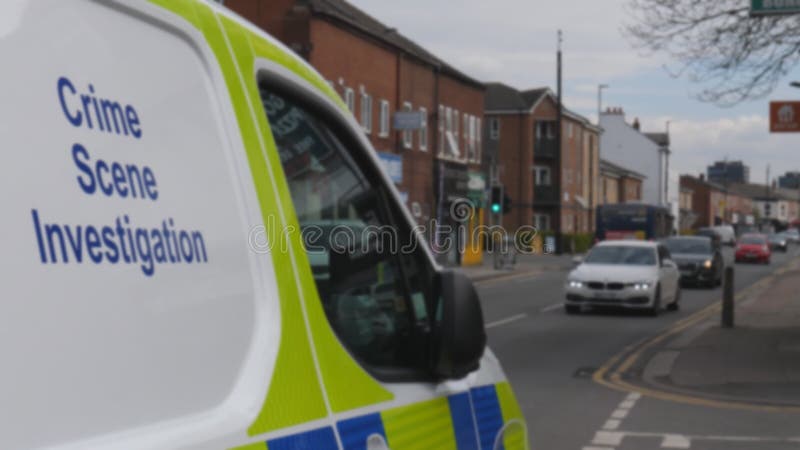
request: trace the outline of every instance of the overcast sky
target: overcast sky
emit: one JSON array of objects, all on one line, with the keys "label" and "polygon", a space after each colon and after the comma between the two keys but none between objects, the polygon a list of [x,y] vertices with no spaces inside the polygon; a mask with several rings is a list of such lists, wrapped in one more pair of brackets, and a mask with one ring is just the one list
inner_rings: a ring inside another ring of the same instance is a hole
[{"label": "overcast sky", "polygon": [[462,0],[442,2],[427,0],[349,0],[354,4],[468,74],[483,81],[499,81],[521,89],[550,85],[555,91],[556,34],[559,27],[564,32],[564,97],[566,106],[596,120],[597,112],[597,84],[610,84],[603,94],[603,105],[623,107],[628,123],[638,116],[645,131],[664,131],[669,119],[673,153],[671,165],[682,173],[699,173],[715,159],[743,159],[751,168],[751,181],[763,183],[767,164],[771,165],[772,176],[791,170],[800,170],[800,134],[772,135],[768,132],[768,100],[773,99],[800,99],[800,90],[788,87],[788,81],[800,78],[800,71],[794,71],[769,98],[745,103],[732,108],[721,108],[693,99],[701,87],[682,78],[671,77],[669,69],[675,65],[663,56],[644,55],[633,49],[620,30],[629,17],[625,10],[626,0],[561,0],[557,2],[538,0]]}]

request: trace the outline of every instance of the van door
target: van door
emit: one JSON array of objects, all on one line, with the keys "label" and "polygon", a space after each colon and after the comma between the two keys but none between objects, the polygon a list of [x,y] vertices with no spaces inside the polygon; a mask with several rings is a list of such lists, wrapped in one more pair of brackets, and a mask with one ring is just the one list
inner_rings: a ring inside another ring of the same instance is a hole
[{"label": "van door", "polygon": [[[433,375],[432,366],[436,325],[437,299],[434,294],[435,270],[426,253],[426,244],[410,224],[369,149],[361,145],[339,113],[327,114],[302,92],[283,89],[267,80],[260,83],[260,95],[284,174],[306,250],[298,259],[298,274],[310,273],[313,278],[313,297],[305,299],[307,309],[321,306],[326,322],[312,324],[323,382],[333,415],[361,407],[365,412],[355,417],[348,413],[337,419],[336,432],[344,448],[364,448],[367,442],[387,448],[407,448],[412,443],[417,448],[479,448],[473,403],[475,394],[485,404],[491,401],[485,389],[473,393],[471,382],[442,383]],[[389,404],[380,398],[360,403],[353,401],[359,390],[375,384],[398,396]],[[334,331],[336,344],[345,347],[349,360],[334,361],[322,352],[333,350],[335,346],[324,342],[327,328]],[[498,430],[503,421],[492,385],[495,410],[487,430]],[[353,364],[346,378],[336,366]]]}]

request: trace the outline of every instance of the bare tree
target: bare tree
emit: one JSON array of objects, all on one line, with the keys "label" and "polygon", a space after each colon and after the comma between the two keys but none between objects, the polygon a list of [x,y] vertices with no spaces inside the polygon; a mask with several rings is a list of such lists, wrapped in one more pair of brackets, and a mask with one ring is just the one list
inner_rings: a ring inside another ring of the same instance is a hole
[{"label": "bare tree", "polygon": [[665,53],[678,62],[678,70],[669,71],[676,76],[686,75],[690,80],[705,85],[697,95],[699,99],[723,106],[730,106],[740,102],[764,97],[772,91],[776,85],[800,60],[800,17],[792,16],[749,17],[749,0],[629,0],[632,21],[623,28],[625,33],[637,47],[655,53]]}]

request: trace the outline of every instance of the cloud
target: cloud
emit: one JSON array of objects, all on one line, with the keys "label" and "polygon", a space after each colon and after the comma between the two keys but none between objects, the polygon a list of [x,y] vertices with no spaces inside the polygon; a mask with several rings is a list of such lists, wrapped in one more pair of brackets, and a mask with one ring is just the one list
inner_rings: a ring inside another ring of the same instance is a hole
[{"label": "cloud", "polygon": [[428,49],[435,54],[473,77],[486,81],[501,81],[520,88],[555,84],[557,29],[563,30],[564,79],[605,79],[632,74],[658,65],[655,61],[642,57],[630,49],[619,32],[624,16],[622,6],[625,0],[561,0],[556,4],[549,5],[528,0],[461,0],[457,2],[432,2],[428,0],[407,0],[402,3],[370,0],[350,0],[354,4]]},{"label": "cloud", "polygon": [[676,119],[666,116],[641,118],[644,131],[663,130],[667,120],[671,120],[670,131],[672,154],[672,166],[681,173],[687,173],[697,175],[716,160],[741,160],[750,167],[751,182],[764,183],[766,178],[766,167],[771,166],[771,179],[787,171],[800,169],[800,161],[797,156],[796,143],[798,136],[770,134],[768,119],[765,115],[749,114],[706,120],[690,120]]}]

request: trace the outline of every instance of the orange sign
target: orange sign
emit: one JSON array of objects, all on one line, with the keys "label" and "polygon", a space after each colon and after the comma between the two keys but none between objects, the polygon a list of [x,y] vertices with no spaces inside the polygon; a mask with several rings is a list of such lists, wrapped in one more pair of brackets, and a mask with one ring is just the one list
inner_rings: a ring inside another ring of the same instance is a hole
[{"label": "orange sign", "polygon": [[800,132],[800,101],[772,101],[770,104],[770,132]]}]

